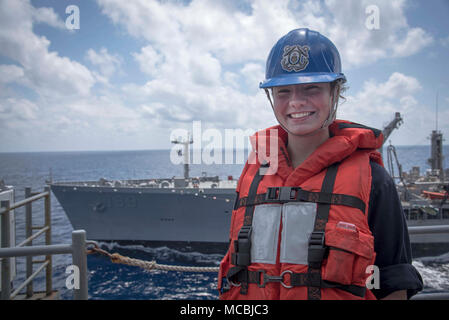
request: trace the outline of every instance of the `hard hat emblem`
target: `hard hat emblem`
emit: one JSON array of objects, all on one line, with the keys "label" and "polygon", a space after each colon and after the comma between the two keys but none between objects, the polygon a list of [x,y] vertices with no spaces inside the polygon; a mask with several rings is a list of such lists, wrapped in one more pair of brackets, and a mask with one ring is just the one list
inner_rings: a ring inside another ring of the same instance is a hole
[{"label": "hard hat emblem", "polygon": [[309,52],[310,48],[308,46],[292,45],[294,46],[285,45],[283,55],[281,62],[282,69],[289,72],[293,71],[297,72],[303,70],[308,66],[309,62]]}]

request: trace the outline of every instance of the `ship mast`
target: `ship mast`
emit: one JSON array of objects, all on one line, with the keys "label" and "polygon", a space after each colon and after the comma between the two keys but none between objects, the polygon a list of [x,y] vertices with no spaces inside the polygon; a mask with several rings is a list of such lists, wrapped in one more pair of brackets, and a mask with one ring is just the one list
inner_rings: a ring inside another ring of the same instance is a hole
[{"label": "ship mast", "polygon": [[183,152],[182,150],[184,169],[184,178],[187,179],[189,178],[189,166],[190,160],[189,144],[193,144],[193,140],[189,133],[187,137],[187,138],[188,139],[184,140],[175,139],[171,141],[174,144],[179,144],[183,145]]},{"label": "ship mast", "polygon": [[428,163],[429,163],[433,172],[437,173],[441,181],[444,181],[444,177],[443,162],[444,157],[442,153],[443,147],[442,148],[443,139],[441,131],[438,130],[438,93],[437,91],[436,102],[436,129],[432,131],[431,138],[430,136],[431,142],[431,158],[428,159]]}]

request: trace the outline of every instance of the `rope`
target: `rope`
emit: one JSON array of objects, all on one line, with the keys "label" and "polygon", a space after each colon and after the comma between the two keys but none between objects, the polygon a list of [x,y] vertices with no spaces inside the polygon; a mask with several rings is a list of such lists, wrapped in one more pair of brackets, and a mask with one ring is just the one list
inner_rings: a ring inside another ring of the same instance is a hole
[{"label": "rope", "polygon": [[148,261],[137,259],[132,258],[115,253],[112,254],[100,248],[99,248],[98,244],[92,241],[89,241],[88,244],[92,244],[95,246],[92,248],[87,250],[87,254],[98,253],[109,257],[112,263],[129,265],[132,266],[136,266],[150,271],[155,269],[160,270],[169,271],[192,272],[218,272],[220,268],[216,267],[193,267],[187,266],[167,265],[157,264],[155,260]]}]

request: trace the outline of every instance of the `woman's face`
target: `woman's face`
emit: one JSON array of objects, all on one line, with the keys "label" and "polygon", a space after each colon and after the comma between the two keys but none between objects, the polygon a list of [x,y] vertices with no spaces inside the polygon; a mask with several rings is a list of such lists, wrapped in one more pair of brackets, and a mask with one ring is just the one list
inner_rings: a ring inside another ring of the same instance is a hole
[{"label": "woman's face", "polygon": [[306,84],[282,86],[273,88],[274,108],[274,112],[279,123],[289,132],[295,135],[304,135],[312,132],[320,128],[329,115],[330,109],[330,83],[313,83],[311,84]]}]

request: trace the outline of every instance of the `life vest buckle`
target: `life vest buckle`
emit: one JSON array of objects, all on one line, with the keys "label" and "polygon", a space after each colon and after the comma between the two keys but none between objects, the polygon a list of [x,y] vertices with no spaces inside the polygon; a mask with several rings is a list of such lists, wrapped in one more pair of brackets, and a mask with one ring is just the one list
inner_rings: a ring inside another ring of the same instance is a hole
[{"label": "life vest buckle", "polygon": [[309,245],[311,245],[324,246],[325,240],[325,232],[321,231],[313,231],[310,236]]},{"label": "life vest buckle", "polygon": [[232,286],[239,287],[241,286],[241,283],[235,283],[228,278],[226,276],[226,279],[228,286]]},{"label": "life vest buckle", "polygon": [[234,241],[235,255],[234,254],[235,265],[242,266],[247,266],[250,264],[250,260],[251,240],[252,226],[243,226],[239,232],[238,239]]},{"label": "life vest buckle", "polygon": [[267,190],[265,198],[266,202],[288,202],[296,199],[298,192],[301,188],[299,187],[268,187]]},{"label": "life vest buckle", "polygon": [[[257,284],[259,288],[265,288],[266,283],[273,282],[278,282],[283,286],[286,288],[293,288],[293,286],[289,285],[287,285],[284,281],[284,276],[287,272],[288,273],[292,276],[293,272],[289,270],[286,270],[281,273],[281,275],[277,276],[273,276],[267,275],[265,270],[258,270],[257,273],[257,278],[259,281],[258,280]],[[261,278],[262,282],[259,282]],[[262,277],[259,276],[263,275],[262,276]]]},{"label": "life vest buckle", "polygon": [[320,268],[322,262],[325,256],[327,251],[327,247],[325,245],[325,232],[321,231],[315,231],[310,234],[308,253],[308,262],[310,267],[316,268]]}]

